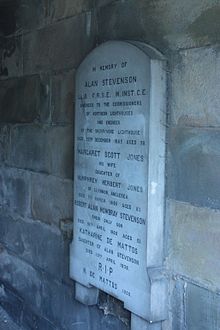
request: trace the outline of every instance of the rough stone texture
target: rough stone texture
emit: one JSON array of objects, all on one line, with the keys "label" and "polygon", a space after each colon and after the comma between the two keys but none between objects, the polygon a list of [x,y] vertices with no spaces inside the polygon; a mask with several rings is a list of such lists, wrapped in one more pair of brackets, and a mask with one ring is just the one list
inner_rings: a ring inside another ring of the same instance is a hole
[{"label": "rough stone texture", "polygon": [[73,70],[69,72],[56,75],[52,78],[52,84],[51,91],[52,95],[51,99],[52,107],[52,115],[51,115],[53,123],[64,124],[68,124],[68,123],[72,125],[74,116],[74,97],[75,95],[74,90],[75,86],[74,81],[75,75]]},{"label": "rough stone texture", "polygon": [[55,330],[59,330],[53,324],[44,318],[37,315],[31,310],[30,306],[25,303],[23,299],[19,298],[12,290],[12,289],[8,287],[1,283],[0,288],[0,326],[1,330],[27,330],[32,329]]},{"label": "rough stone texture", "polygon": [[92,9],[94,0],[77,0],[73,1],[65,0],[60,1],[58,0],[51,0],[50,13],[51,18],[54,20],[61,19],[69,17],[74,16],[88,10]]},{"label": "rough stone texture", "polygon": [[[9,149],[9,156],[8,165],[14,167],[33,170],[41,172],[50,173],[50,157],[48,157],[48,151],[46,146],[47,142],[46,135],[47,137],[47,129],[41,126],[37,125],[29,126],[31,125],[19,125],[11,127],[11,139]],[[20,152],[22,149],[22,153]]]},{"label": "rough stone texture", "polygon": [[220,208],[220,186],[218,180],[215,178],[220,178],[220,146],[219,142],[220,138],[220,131],[212,129],[200,129],[180,127],[174,127],[169,134],[169,142],[171,161],[169,164],[170,179],[169,184],[170,189],[169,194],[171,198],[192,203],[199,206],[208,207],[218,209]]},{"label": "rough stone texture", "polygon": [[72,281],[68,280],[68,235],[59,231],[60,223],[70,222],[72,217],[73,120],[74,76],[76,68],[89,51],[98,43],[111,39],[133,39],[146,42],[162,51],[168,57],[170,73],[168,91],[171,128],[168,132],[167,190],[170,200],[166,220],[166,235],[169,239],[166,258],[167,267],[172,278],[170,293],[170,319],[163,324],[163,330],[215,330],[219,329],[219,295],[191,283],[196,282],[213,290],[220,288],[219,246],[220,216],[216,209],[220,209],[220,150],[219,79],[220,5],[219,0],[148,0],[35,0],[7,1],[1,0],[0,5],[0,200],[0,309],[0,319],[7,317],[8,323],[0,323],[0,329],[30,330],[34,329],[51,330],[129,330],[129,314],[117,300],[105,294],[101,294],[98,307],[86,308],[74,300],[74,287]]},{"label": "rough stone texture", "polygon": [[13,321],[9,315],[5,312],[3,308],[0,307],[0,326],[1,330],[21,330],[21,328],[15,323]]},{"label": "rough stone texture", "polygon": [[35,75],[28,77],[20,78],[16,78],[3,81],[0,86],[0,102],[1,106],[0,113],[0,119],[1,123],[29,123],[40,120],[40,116],[45,104],[48,104],[46,92],[47,88],[42,83],[39,76]]},{"label": "rough stone texture", "polygon": [[22,75],[23,67],[22,40],[23,39],[19,36],[14,36],[10,37],[1,37],[0,40],[0,78],[4,78],[11,77],[20,76]]},{"label": "rough stone texture", "polygon": [[0,206],[1,210],[5,210],[9,209],[11,213],[14,212],[21,215],[25,215],[30,213],[30,177],[29,173],[19,170],[10,169],[6,168],[0,168],[0,180],[1,184],[0,189]]},{"label": "rough stone texture", "polygon": [[8,253],[4,250],[1,250],[0,257],[0,265],[1,263],[0,272],[0,276],[2,284],[5,284],[13,288],[14,293],[27,303],[28,305],[32,306],[32,308],[36,313],[40,310],[42,303],[42,293],[41,295],[42,287],[42,275],[38,272],[31,266],[17,257],[14,256]]},{"label": "rough stone texture", "polygon": [[59,330],[59,328],[53,324],[48,320],[42,317],[37,315],[26,305],[24,305],[21,324],[22,326],[22,330],[36,329],[49,330]]},{"label": "rough stone texture", "polygon": [[220,233],[220,215],[219,211],[210,210],[210,209],[194,207],[187,203],[182,203],[174,201],[170,201],[170,214],[172,214],[170,226],[170,247],[168,264],[175,273],[183,274],[193,279],[216,287],[220,287],[220,265],[218,255],[219,255],[220,245],[219,237]]},{"label": "rough stone texture", "polygon": [[20,0],[16,12],[16,17],[17,33],[24,32],[45,26],[50,20],[49,21],[50,13],[50,4],[51,0]]},{"label": "rough stone texture", "polygon": [[36,125],[16,125],[11,130],[11,140],[8,164],[11,166],[31,170],[33,171],[47,173],[66,178],[72,178],[72,168],[73,146],[73,132],[72,127],[56,127]]},{"label": "rough stone texture", "polygon": [[31,264],[47,272],[56,278],[62,279],[64,275],[64,272],[68,273],[68,269],[64,269],[65,251],[65,245],[62,237],[58,230],[56,230],[50,226],[46,226],[39,222],[29,220],[25,221],[18,217],[6,215],[1,211],[0,218],[1,225],[0,238],[0,242],[9,250]]},{"label": "rough stone texture", "polygon": [[186,319],[187,329],[200,330],[208,330],[206,329],[218,330],[220,327],[220,318],[219,314],[220,302],[220,295],[209,291],[197,286],[190,284],[187,285],[186,306]]},{"label": "rough stone texture", "polygon": [[183,2],[177,1],[160,0],[158,1],[152,0],[148,1],[142,0],[113,1],[108,5],[101,7],[98,13],[99,35],[99,40],[102,41],[110,39],[131,39],[142,40],[166,52],[169,49],[176,49],[202,46],[212,44],[220,41],[219,32],[219,24],[215,18],[220,9],[218,0],[206,0],[184,1]]},{"label": "rough stone texture", "polygon": [[26,0],[21,0],[15,11],[16,19],[16,33],[22,33],[33,30],[46,27],[47,25],[55,23],[57,21],[78,15],[84,12],[91,10],[94,6],[94,0],[76,0],[72,1],[68,0],[34,0],[30,1]]},{"label": "rough stone texture", "polygon": [[0,285],[0,305],[10,320],[11,330],[15,326],[22,330],[40,329],[45,330],[114,330],[128,330],[128,321],[117,315],[125,315],[116,301],[111,303],[111,312],[97,307],[87,308],[74,300],[74,284],[69,278],[69,245],[71,237],[71,231],[66,232],[62,224],[72,223],[72,189],[73,155],[74,75],[77,66],[96,43],[96,21],[94,7],[95,1],[24,0],[11,2],[0,1],[0,30],[3,34],[0,38],[0,123]]},{"label": "rough stone texture", "polygon": [[[52,278],[39,273],[22,261],[4,252],[0,254],[1,267],[0,272],[1,277],[6,283],[11,282],[15,292],[19,292],[19,294],[22,298],[22,302],[24,306],[24,316],[23,323],[30,326],[32,319],[37,325],[41,324],[45,324],[45,328],[43,327],[39,329],[62,329],[74,330],[79,329],[104,330],[128,330],[128,327],[118,319],[111,315],[103,316],[102,311],[98,311],[97,307],[91,307],[89,308],[73,300],[74,292],[72,288],[52,279]],[[33,311],[37,314],[37,317],[32,314],[30,310],[25,310],[26,306],[32,306]],[[53,328],[45,320],[48,316],[54,325]],[[27,279],[27,274],[31,277]],[[28,290],[30,290],[30,294],[28,294]],[[2,274],[4,270],[6,272]]]},{"label": "rough stone texture", "polygon": [[181,51],[174,59],[172,78],[172,96],[171,100],[172,122],[181,126],[198,126],[213,127],[220,126],[220,101],[219,97],[220,81],[219,73],[220,67],[220,59],[219,46],[204,48]]},{"label": "rough stone texture", "polygon": [[122,302],[111,296],[101,291],[100,291],[98,304],[100,309],[103,310],[105,315],[119,316],[120,320],[127,326],[129,326],[130,316],[130,312],[124,308],[123,302]]},{"label": "rough stone texture", "polygon": [[18,7],[19,4],[17,0],[5,1],[4,0],[0,2],[1,11],[0,9],[0,19],[1,23],[0,28],[0,34],[4,36],[8,36],[14,34],[16,30],[16,11]]},{"label": "rough stone texture", "polygon": [[[89,320],[88,308],[85,307],[74,301],[73,296],[73,288],[68,287],[36,270],[23,261],[3,251],[0,255],[0,259],[1,265],[0,274],[4,284],[12,286],[15,294],[20,296],[24,304],[31,307],[33,311],[38,315],[45,318],[49,317],[52,323],[56,324],[62,328],[62,323],[67,324],[66,329],[71,329],[70,325],[78,320],[82,321],[82,316],[86,323],[89,324]],[[76,308],[78,313],[73,313]],[[85,312],[87,309],[87,315]]]},{"label": "rough stone texture", "polygon": [[33,174],[31,178],[31,201],[32,215],[34,219],[38,219],[48,223],[52,223],[58,225],[61,219],[67,219],[72,217],[72,181],[68,180],[64,180],[51,176],[41,175],[37,174],[35,175]]},{"label": "rough stone texture", "polygon": [[23,63],[24,73],[27,74],[50,70],[56,70],[76,68],[89,51],[94,47],[95,36],[94,29],[95,22],[92,12],[86,13],[60,22],[50,26],[42,30],[38,30],[24,35]]},{"label": "rough stone texture", "polygon": [[171,303],[172,315],[170,315],[170,322],[169,327],[164,328],[167,330],[171,328],[174,330],[178,329],[179,330],[184,330],[185,328],[185,289],[186,283],[180,280],[176,280],[173,284],[173,287],[171,299]]},{"label": "rough stone texture", "polygon": [[109,5],[111,3],[113,3],[119,0],[94,0],[95,4],[95,8],[96,7],[100,8],[98,7]]},{"label": "rough stone texture", "polygon": [[0,161],[2,164],[5,163],[8,157],[8,147],[10,139],[10,130],[8,126],[3,124],[0,124]]},{"label": "rough stone texture", "polygon": [[[2,284],[0,287],[0,308],[4,308],[5,312],[6,312],[9,314],[7,318],[5,319],[9,321],[10,319],[9,315],[12,315],[10,316],[14,319],[12,321],[20,325],[21,317],[23,306],[23,300],[17,296],[7,287]],[[9,323],[8,322],[4,322],[7,323]],[[2,330],[1,326],[0,327]],[[1,325],[1,321],[0,323]]]}]

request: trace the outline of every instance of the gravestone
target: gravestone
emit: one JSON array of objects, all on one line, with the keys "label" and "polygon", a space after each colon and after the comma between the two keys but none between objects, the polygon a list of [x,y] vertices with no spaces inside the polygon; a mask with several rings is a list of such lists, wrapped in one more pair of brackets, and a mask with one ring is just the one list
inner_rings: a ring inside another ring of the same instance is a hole
[{"label": "gravestone", "polygon": [[89,54],[77,70],[76,81],[75,112],[75,153],[74,176],[74,235],[70,250],[70,276],[78,283],[76,287],[76,298],[82,302],[93,305],[97,299],[96,287],[123,301],[126,308],[136,315],[150,322],[157,322],[166,318],[166,281],[163,269],[163,220],[164,198],[165,128],[166,75],[164,58],[154,49],[141,43],[111,41],[99,46]]}]

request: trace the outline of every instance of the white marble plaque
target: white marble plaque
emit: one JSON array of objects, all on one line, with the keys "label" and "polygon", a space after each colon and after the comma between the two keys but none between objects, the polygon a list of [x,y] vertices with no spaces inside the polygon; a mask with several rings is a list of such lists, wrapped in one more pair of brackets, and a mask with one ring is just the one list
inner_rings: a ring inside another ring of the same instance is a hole
[{"label": "white marble plaque", "polygon": [[[157,179],[148,178],[151,173],[150,166],[158,167],[157,158],[152,162],[149,155],[151,131],[152,71],[152,60],[145,52],[135,45],[125,42],[107,42],[94,50],[83,62],[77,72],[76,83],[75,116],[75,154],[74,177],[74,237],[71,246],[71,261],[70,272],[73,279],[85,286],[94,286],[124,301],[126,307],[136,314],[147,318],[147,308],[150,298],[150,282],[147,270],[148,265],[149,228],[149,194],[157,196],[158,187],[162,185]],[[157,138],[161,138],[160,123],[155,124]],[[164,157],[162,149],[159,156]]]}]

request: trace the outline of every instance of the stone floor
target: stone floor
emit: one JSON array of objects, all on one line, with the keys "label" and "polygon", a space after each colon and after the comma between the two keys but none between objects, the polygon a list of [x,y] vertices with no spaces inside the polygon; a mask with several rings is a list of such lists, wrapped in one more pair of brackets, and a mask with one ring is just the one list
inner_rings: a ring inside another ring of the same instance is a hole
[{"label": "stone floor", "polygon": [[16,325],[10,317],[2,307],[0,305],[0,329],[3,330],[23,330],[17,325]]}]

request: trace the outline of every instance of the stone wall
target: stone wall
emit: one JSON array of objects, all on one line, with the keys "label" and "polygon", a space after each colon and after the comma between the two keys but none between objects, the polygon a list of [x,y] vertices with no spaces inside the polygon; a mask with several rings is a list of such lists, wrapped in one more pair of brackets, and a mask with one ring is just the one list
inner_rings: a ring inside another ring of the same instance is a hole
[{"label": "stone wall", "polygon": [[220,29],[220,4],[218,0],[115,0],[1,0],[0,5],[1,32],[0,37],[0,122],[0,304],[4,309],[22,329],[53,329],[82,330],[129,329],[129,315],[116,300],[102,293],[97,307],[85,307],[74,300],[74,287],[68,276],[68,247],[71,237],[67,229],[72,220],[73,119],[74,73],[79,63],[96,45],[111,39],[143,41],[157,48],[167,57],[168,65],[167,158],[166,183],[165,253],[164,260],[170,280],[169,301],[169,319],[163,323],[163,330],[186,330],[219,329],[220,281],[219,253],[220,249],[220,187],[219,183],[220,167],[220,113],[219,109]]},{"label": "stone wall", "polygon": [[12,320],[10,326],[6,316],[0,318],[0,329],[9,329],[15,323],[23,329],[75,329],[95,329],[127,329],[128,315],[122,310],[119,317],[114,317],[121,308],[108,296],[100,294],[99,307],[86,307],[74,300],[74,284],[69,278],[69,244],[72,236],[69,228],[72,223],[72,189],[73,155],[74,76],[76,68],[90,50],[95,47],[97,38],[97,24],[93,1],[75,1],[23,0],[19,1],[0,1],[0,12],[5,21],[10,22],[9,26],[2,25],[1,45],[0,116],[0,278],[0,305]]}]

